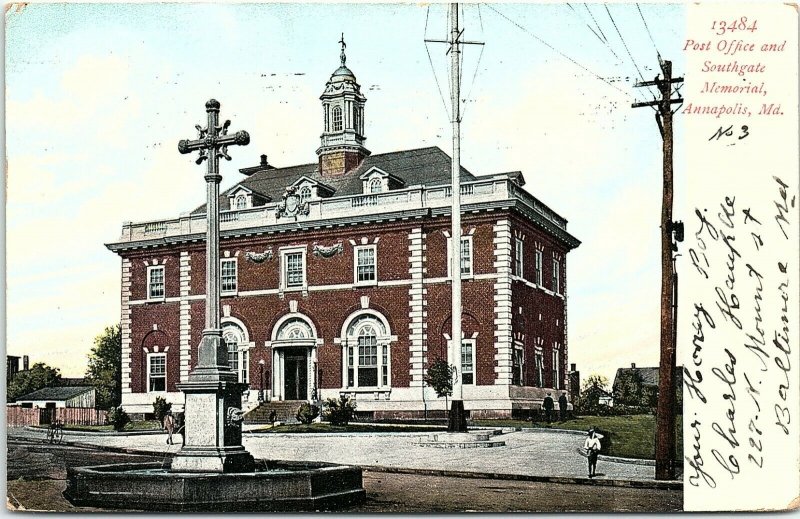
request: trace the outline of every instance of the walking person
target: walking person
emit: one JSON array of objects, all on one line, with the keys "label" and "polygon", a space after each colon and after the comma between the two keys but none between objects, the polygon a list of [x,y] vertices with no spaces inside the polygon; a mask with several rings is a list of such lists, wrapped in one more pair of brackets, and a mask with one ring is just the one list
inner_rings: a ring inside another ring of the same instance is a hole
[{"label": "walking person", "polygon": [[547,423],[552,423],[552,415],[554,408],[554,401],[549,391],[543,401],[543,407],[545,411],[545,415]]},{"label": "walking person", "polygon": [[567,410],[568,402],[566,392],[563,392],[558,401],[559,405],[560,421],[562,422],[566,421],[567,417]]},{"label": "walking person", "polygon": [[168,445],[172,445],[173,441],[172,437],[176,427],[176,421],[171,411],[167,411],[167,413],[164,417],[163,424],[163,428],[168,432],[168,437],[166,442]]},{"label": "walking person", "polygon": [[601,449],[600,439],[604,437],[595,431],[592,427],[588,432],[588,436],[584,444],[584,448],[587,452],[588,458],[589,479],[596,475],[596,468],[598,455]]}]

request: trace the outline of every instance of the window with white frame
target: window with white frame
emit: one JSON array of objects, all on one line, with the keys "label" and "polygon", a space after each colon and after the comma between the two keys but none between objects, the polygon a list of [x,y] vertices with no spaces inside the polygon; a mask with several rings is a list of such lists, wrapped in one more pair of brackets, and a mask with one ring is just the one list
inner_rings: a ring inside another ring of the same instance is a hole
[{"label": "window with white frame", "polygon": [[332,111],[333,132],[337,132],[342,130],[342,110],[340,106],[335,106]]},{"label": "window with white frame", "polygon": [[538,347],[535,352],[535,371],[536,379],[535,383],[536,387],[544,387],[544,358],[543,351]]},{"label": "window with white frame", "polygon": [[522,345],[515,343],[512,360],[512,385],[524,385],[524,351]]},{"label": "window with white frame", "polygon": [[235,293],[238,288],[238,280],[237,261],[235,258],[221,259],[221,289],[222,293]]},{"label": "window with white frame", "polygon": [[555,259],[553,260],[552,275],[552,288],[555,293],[559,294],[561,293],[560,272],[560,264],[559,260]]},{"label": "window with white frame", "polygon": [[560,352],[557,344],[553,350],[553,389],[561,389],[561,383],[560,356]]},{"label": "window with white frame", "polygon": [[377,193],[381,193],[383,190],[383,180],[379,177],[374,177],[370,179],[367,185],[367,189],[368,193],[372,194]]},{"label": "window with white frame", "polygon": [[535,263],[534,267],[535,271],[535,283],[541,287],[543,283],[543,272],[542,268],[543,254],[541,250],[535,250]]},{"label": "window with white frame", "polygon": [[231,370],[237,374],[238,381],[244,383],[249,382],[249,355],[247,337],[243,329],[235,323],[227,322],[222,325],[222,331],[228,352],[228,363]]},{"label": "window with white frame", "polygon": [[[460,255],[460,268],[462,277],[468,277],[473,275],[473,257],[472,236],[462,236],[461,240]],[[451,277],[452,251],[452,238],[448,238],[447,242],[448,264],[448,277]]]},{"label": "window with white frame", "polygon": [[519,277],[523,277],[523,240],[515,237],[515,246],[514,269],[514,274]]},{"label": "window with white frame", "polygon": [[149,353],[147,356],[147,368],[148,392],[166,392],[166,353]]},{"label": "window with white frame", "polygon": [[305,250],[288,250],[281,252],[282,266],[282,289],[303,288],[306,284],[305,261]]},{"label": "window with white frame", "polygon": [[311,187],[307,186],[303,186],[299,191],[298,193],[299,197],[299,201],[301,204],[306,202],[310,200],[312,195],[312,192]]},{"label": "window with white frame", "polygon": [[461,378],[462,384],[474,384],[474,373],[475,339],[463,339],[461,346]]},{"label": "window with white frame", "polygon": [[373,316],[367,314],[357,319],[350,325],[347,333],[346,358],[346,387],[358,388],[390,387],[390,350],[389,343],[385,328],[381,322]]},{"label": "window with white frame", "polygon": [[147,280],[148,278],[147,291],[148,299],[163,299],[165,296],[165,270],[164,266],[152,266],[147,268]]},{"label": "window with white frame", "polygon": [[377,281],[377,270],[376,245],[369,245],[367,246],[359,246],[355,247],[354,266],[354,276],[356,284],[369,284]]},{"label": "window with white frame", "polygon": [[245,195],[241,194],[236,197],[235,202],[235,209],[243,209],[247,208],[247,198]]}]

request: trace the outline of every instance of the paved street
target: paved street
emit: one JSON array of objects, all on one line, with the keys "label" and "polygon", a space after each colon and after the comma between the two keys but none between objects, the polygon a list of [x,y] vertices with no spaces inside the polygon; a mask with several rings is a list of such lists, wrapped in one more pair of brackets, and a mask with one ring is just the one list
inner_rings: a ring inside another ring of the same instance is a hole
[{"label": "paved street", "polygon": [[[287,434],[245,433],[243,444],[257,458],[299,461],[317,461],[366,466],[438,470],[446,470],[534,476],[587,477],[586,459],[577,452],[585,439],[580,435],[531,430],[505,434],[499,437],[507,443],[505,447],[470,449],[439,449],[414,445],[419,439],[428,437],[430,433],[408,434],[389,433],[315,434]],[[165,434],[145,435],[102,435],[65,433],[65,441],[96,445],[139,449],[167,454],[177,452],[179,445],[167,446]],[[598,466],[599,479],[652,480],[654,476],[654,467],[645,465],[610,462],[601,460]],[[43,432],[26,429],[9,429],[9,435],[44,436]]]},{"label": "paved street", "polygon": [[[682,508],[682,492],[678,490],[659,490],[578,485],[433,476],[413,474],[395,474],[365,470],[363,480],[367,495],[367,502],[347,512],[431,512],[480,511],[491,512],[524,511],[676,511]],[[65,487],[66,467],[93,464],[151,461],[163,461],[160,457],[114,453],[65,445],[49,445],[37,440],[24,440],[17,434],[10,434],[8,450],[8,475],[9,505],[16,507],[21,506],[29,510],[90,511],[95,509],[76,509],[60,496]],[[161,435],[150,436],[150,440],[161,439]]]}]

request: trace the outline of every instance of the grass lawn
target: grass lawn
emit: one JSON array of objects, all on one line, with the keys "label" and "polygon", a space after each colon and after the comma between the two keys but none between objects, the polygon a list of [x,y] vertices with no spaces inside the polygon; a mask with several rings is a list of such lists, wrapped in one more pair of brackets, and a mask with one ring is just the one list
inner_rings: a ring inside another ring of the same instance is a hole
[{"label": "grass lawn", "polygon": [[288,424],[273,426],[268,425],[254,430],[251,432],[282,433],[325,433],[382,432],[440,432],[446,429],[444,427],[424,426],[386,425],[354,424],[349,424],[345,426],[334,426],[324,422],[307,424]]},{"label": "grass lawn", "polygon": [[[576,417],[563,422],[546,423],[517,420],[475,420],[473,424],[484,426],[513,426],[527,428],[553,428],[586,431],[592,426],[612,432],[612,443],[609,455],[634,458],[655,459],[655,415],[642,415],[616,416],[586,416]],[[682,415],[677,415],[676,420],[676,432],[677,440],[676,459],[682,459],[683,442],[682,437]]]},{"label": "grass lawn", "polygon": [[[152,420],[145,420],[143,421],[136,421],[130,422],[125,426],[124,431],[160,430],[162,427],[158,421]],[[110,425],[84,425],[66,424],[63,426],[64,430],[76,431],[99,432],[109,432],[113,431],[113,427]],[[36,426],[43,429],[48,429],[50,426]]]}]

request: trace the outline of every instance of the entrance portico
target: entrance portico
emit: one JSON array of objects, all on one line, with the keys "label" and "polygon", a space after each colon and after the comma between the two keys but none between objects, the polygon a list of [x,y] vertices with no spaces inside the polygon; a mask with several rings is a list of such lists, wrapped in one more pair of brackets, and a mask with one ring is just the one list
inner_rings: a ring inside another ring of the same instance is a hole
[{"label": "entrance portico", "polygon": [[279,320],[273,330],[272,340],[267,342],[266,346],[271,348],[273,372],[271,391],[272,399],[276,401],[293,400],[307,400],[312,401],[317,398],[316,376],[317,372],[317,346],[321,344],[322,339],[317,338],[316,330],[310,319],[303,315],[293,311]]}]

